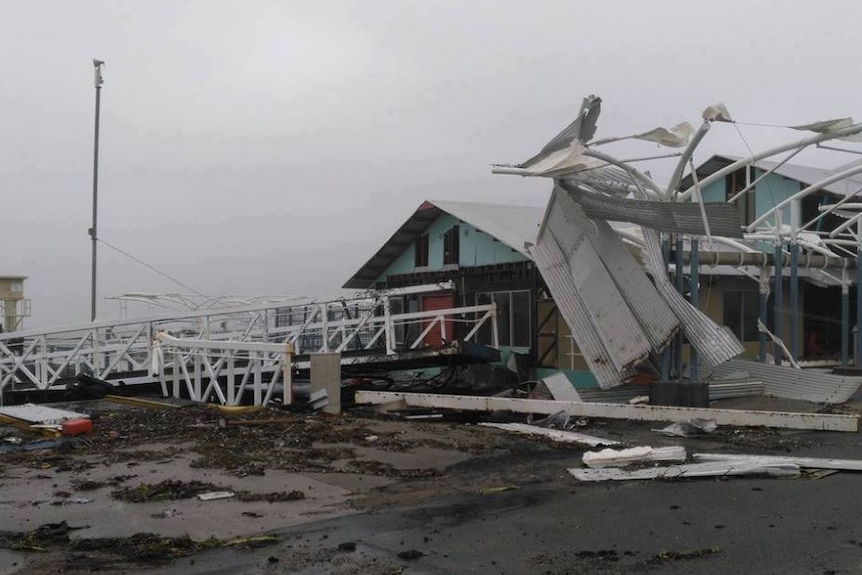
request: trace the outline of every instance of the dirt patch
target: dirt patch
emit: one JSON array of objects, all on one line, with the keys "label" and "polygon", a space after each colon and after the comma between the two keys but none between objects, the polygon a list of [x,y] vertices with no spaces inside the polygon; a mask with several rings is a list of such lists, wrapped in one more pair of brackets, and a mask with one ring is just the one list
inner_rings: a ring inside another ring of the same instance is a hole
[{"label": "dirt patch", "polygon": [[112,496],[116,499],[131,503],[137,503],[189,499],[208,492],[231,491],[238,500],[246,502],[259,501],[276,502],[297,501],[305,499],[305,493],[297,490],[283,492],[257,493],[246,491],[234,491],[226,487],[207,482],[197,481],[166,480],[155,484],[149,484],[141,483],[134,487],[126,487],[118,489],[112,492]]}]

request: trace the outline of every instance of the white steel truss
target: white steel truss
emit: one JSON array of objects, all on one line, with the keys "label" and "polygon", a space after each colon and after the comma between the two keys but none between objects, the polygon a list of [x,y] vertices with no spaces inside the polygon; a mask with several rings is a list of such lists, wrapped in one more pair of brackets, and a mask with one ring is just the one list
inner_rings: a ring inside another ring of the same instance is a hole
[{"label": "white steel truss", "polygon": [[[445,342],[455,337],[450,331],[454,324],[462,324],[463,341],[476,341],[480,328],[490,326],[491,346],[498,346],[496,308],[493,304],[428,311],[401,313],[393,303],[402,296],[454,288],[450,282],[361,295],[357,297],[287,306],[275,302],[140,318],[95,322],[85,325],[0,334],[0,400],[7,389],[50,389],[83,372],[99,379],[133,384],[160,381],[164,392],[178,395],[183,391],[195,400],[235,404],[241,401],[246,388],[253,389],[255,404],[268,402],[283,372],[285,344],[289,344],[295,354],[342,353],[391,356],[428,346],[432,330]],[[222,390],[216,383],[222,376],[239,385]],[[166,376],[171,378],[172,387],[169,391]]]}]

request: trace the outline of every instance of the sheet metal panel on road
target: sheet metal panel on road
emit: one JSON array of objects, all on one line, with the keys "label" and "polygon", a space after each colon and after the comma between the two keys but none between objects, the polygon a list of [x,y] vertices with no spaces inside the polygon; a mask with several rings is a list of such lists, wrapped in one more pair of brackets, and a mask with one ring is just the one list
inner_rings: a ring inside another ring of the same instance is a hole
[{"label": "sheet metal panel on road", "polygon": [[797,399],[820,403],[840,404],[849,400],[862,386],[862,377],[838,375],[812,369],[799,369],[789,366],[782,366],[739,359],[735,359],[715,367],[712,377],[729,377],[735,374],[745,373],[752,378],[762,381],[765,394],[788,399]]}]

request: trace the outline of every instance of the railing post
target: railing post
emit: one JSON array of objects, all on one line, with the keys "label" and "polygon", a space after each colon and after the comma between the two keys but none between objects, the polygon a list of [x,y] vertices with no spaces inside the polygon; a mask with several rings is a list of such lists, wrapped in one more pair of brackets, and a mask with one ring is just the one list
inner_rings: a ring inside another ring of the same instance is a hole
[{"label": "railing post", "polygon": [[236,378],[234,352],[231,350],[227,350],[227,380],[226,387],[227,401],[228,405],[236,405],[235,390],[235,376]]},{"label": "railing post", "polygon": [[395,353],[393,340],[394,338],[394,328],[392,324],[392,318],[390,302],[388,296],[383,296],[384,316],[384,333],[386,354],[391,355]]},{"label": "railing post", "polygon": [[492,335],[492,344],[494,348],[499,348],[500,346],[498,328],[498,321],[497,316],[496,303],[492,303],[492,311],[493,313],[491,317]]},{"label": "railing post", "polygon": [[286,343],[282,362],[283,366],[283,396],[282,401],[283,405],[292,405],[292,359],[294,349],[292,343]]}]

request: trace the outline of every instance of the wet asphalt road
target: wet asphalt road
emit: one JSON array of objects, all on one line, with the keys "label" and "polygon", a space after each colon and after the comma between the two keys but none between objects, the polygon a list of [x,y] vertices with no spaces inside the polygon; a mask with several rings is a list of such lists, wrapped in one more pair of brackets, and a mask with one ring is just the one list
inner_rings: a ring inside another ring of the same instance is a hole
[{"label": "wet asphalt road", "polygon": [[[213,573],[224,575],[286,573],[321,574],[374,573],[437,574],[447,573],[560,574],[620,573],[705,574],[749,573],[790,575],[862,573],[862,474],[843,472],[819,479],[701,479],[678,482],[639,482],[579,484],[564,471],[577,461],[560,460],[559,476],[514,490],[486,495],[462,495],[436,500],[434,504],[410,508],[392,508],[316,523],[281,532],[285,541],[275,546],[248,552],[216,552],[181,561],[166,569],[145,571],[154,575]],[[807,435],[816,445],[799,451],[799,455],[829,457],[862,458],[860,434],[811,434]],[[424,555],[412,560],[399,559],[398,553],[416,549]],[[358,543],[354,552],[337,551],[338,544],[350,541]],[[700,551],[694,559],[672,559],[673,553],[690,553]]]}]

